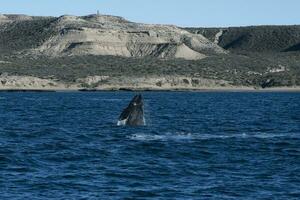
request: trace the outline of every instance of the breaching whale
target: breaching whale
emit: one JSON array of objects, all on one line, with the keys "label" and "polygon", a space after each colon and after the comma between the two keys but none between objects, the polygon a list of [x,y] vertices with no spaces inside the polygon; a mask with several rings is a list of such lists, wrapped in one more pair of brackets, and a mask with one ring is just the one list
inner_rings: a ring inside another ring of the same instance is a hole
[{"label": "breaching whale", "polygon": [[144,105],[143,98],[141,94],[139,94],[134,97],[129,104],[123,111],[119,117],[118,124],[119,125],[137,126],[141,126],[145,125],[144,112]]}]

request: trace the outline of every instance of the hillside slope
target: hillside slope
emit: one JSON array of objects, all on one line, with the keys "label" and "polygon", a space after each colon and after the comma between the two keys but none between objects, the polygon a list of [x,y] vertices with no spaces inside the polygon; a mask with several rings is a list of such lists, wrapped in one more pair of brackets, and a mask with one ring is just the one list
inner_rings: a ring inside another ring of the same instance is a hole
[{"label": "hillside slope", "polygon": [[[21,88],[43,88],[43,86],[68,87],[68,86],[94,88],[121,88],[125,87],[136,88],[174,89],[178,88],[197,89],[220,87],[247,87],[254,88],[295,87],[300,86],[300,26],[271,26],[220,28],[181,28],[169,25],[150,25],[130,22],[123,18],[119,17],[103,15],[46,17],[34,17],[23,15],[0,15],[0,89],[12,87]],[[102,80],[98,77],[109,77]]]},{"label": "hillside slope", "polygon": [[299,24],[294,26],[259,26],[241,27],[219,28],[185,28],[192,33],[199,34],[204,36],[225,49],[235,52],[239,52],[243,51],[250,52],[279,52],[300,51],[300,28]]},{"label": "hillside slope", "polygon": [[222,48],[208,40],[200,34],[193,34],[175,26],[161,25],[149,25],[130,22],[120,17],[101,15],[92,15],[80,17],[67,15],[56,18],[50,17],[33,17],[25,16],[16,18],[7,15],[3,15],[0,19],[0,40],[1,52],[22,51],[26,50],[26,53],[30,53],[34,55],[60,56],[79,55],[107,55],[129,57],[142,57],[149,56],[157,58],[165,58],[169,59],[176,58],[181,58],[191,60],[202,59],[211,54],[219,54],[226,53]]},{"label": "hillside slope", "polygon": [[54,34],[54,30],[52,30],[51,25],[55,18],[51,17],[35,17],[23,16],[23,17],[15,15],[0,15],[0,54],[11,54],[25,50],[36,48],[41,45]]}]

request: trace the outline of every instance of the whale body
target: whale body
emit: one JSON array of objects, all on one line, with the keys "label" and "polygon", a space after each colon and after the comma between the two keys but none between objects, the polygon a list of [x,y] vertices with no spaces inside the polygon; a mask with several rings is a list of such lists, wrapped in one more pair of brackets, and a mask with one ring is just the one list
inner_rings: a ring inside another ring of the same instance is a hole
[{"label": "whale body", "polygon": [[134,97],[129,104],[123,111],[119,117],[118,124],[119,125],[137,126],[141,126],[145,125],[144,112],[144,105],[143,98],[141,94],[139,94]]}]

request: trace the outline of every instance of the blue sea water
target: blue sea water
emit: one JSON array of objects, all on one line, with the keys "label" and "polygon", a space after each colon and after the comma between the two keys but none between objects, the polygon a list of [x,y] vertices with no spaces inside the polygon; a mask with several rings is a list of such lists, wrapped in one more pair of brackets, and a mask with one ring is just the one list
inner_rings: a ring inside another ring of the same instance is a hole
[{"label": "blue sea water", "polygon": [[300,93],[194,92],[144,92],[146,117],[147,126],[137,128],[117,126],[117,117],[135,94],[130,92],[60,93],[0,93],[0,199],[163,199],[300,199]]}]

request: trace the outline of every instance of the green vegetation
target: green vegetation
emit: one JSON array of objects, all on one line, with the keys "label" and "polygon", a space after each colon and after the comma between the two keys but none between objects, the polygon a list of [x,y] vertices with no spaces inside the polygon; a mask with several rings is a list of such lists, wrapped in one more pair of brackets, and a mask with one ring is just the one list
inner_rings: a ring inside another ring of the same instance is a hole
[{"label": "green vegetation", "polygon": [[51,26],[51,22],[52,22],[57,18],[47,17],[35,17],[33,20],[17,21],[5,24],[0,26],[0,54],[10,54],[19,51],[33,48],[37,47],[47,40],[50,37],[54,34],[54,30]]},{"label": "green vegetation", "polygon": [[[208,78],[211,79],[220,79],[229,81],[234,85],[257,86],[261,86],[270,79],[274,79],[271,84],[265,86],[267,87],[276,86],[285,86],[300,85],[300,55],[296,53],[278,53],[276,54],[257,54],[241,55],[233,54],[212,56],[202,60],[190,61],[180,59],[172,60],[164,60],[149,58],[138,59],[108,56],[80,56],[58,57],[53,58],[47,57],[41,57],[33,58],[29,56],[25,57],[7,57],[0,59],[5,62],[0,64],[0,74],[5,72],[11,75],[28,75],[40,77],[57,79],[66,82],[74,82],[79,78],[84,78],[88,76],[98,75],[120,77],[140,77],[177,75]],[[285,71],[279,72],[272,72],[272,70],[281,68],[284,67]]]},{"label": "green vegetation", "polygon": [[[29,49],[36,48],[52,36],[58,33],[54,25],[57,18],[47,17],[36,17],[32,20],[16,21],[0,25],[0,73],[7,73],[11,75],[27,75],[45,78],[50,78],[70,83],[74,82],[79,78],[96,75],[120,77],[137,77],[164,76],[173,75],[199,77],[211,79],[226,80],[235,85],[242,86],[268,87],[279,86],[289,86],[300,85],[300,26],[270,26],[248,27],[220,28],[185,28],[191,32],[201,34],[214,42],[216,34],[223,30],[223,34],[219,39],[219,45],[230,52],[226,55],[213,55],[202,60],[191,61],[179,59],[167,60],[163,60],[152,58],[130,58],[107,56],[94,56],[90,55],[82,56],[49,57],[40,55],[40,56],[28,53]],[[94,88],[93,84],[86,87]]]},{"label": "green vegetation", "polygon": [[[220,28],[187,28],[185,29],[193,33],[203,34],[206,37],[212,41],[214,41],[216,34],[221,30],[223,30],[223,33],[218,44],[222,47],[231,51],[238,52],[244,51],[249,52],[279,52],[294,50],[290,49],[295,46],[300,44],[300,28],[299,24],[294,26],[258,26],[242,27]],[[300,50],[299,45],[298,48],[293,49],[295,50]]]}]

